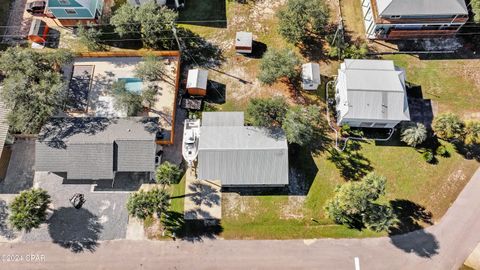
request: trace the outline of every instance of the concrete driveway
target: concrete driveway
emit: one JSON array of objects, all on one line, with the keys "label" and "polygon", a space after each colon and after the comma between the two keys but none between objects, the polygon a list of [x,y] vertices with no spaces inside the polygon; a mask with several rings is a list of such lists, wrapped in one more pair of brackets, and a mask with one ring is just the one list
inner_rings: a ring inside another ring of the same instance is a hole
[{"label": "concrete driveway", "polygon": [[33,184],[34,172],[33,168],[34,164],[35,148],[35,141],[26,139],[17,139],[12,146],[12,153],[6,175],[4,181],[0,182],[0,194],[15,194],[27,189],[31,188]]},{"label": "concrete driveway", "polygon": [[[126,208],[126,203],[129,193],[127,192],[92,192],[92,184],[64,184],[62,177],[52,173],[42,172],[35,172],[35,185],[33,186],[42,188],[48,191],[52,199],[53,212],[47,223],[43,225],[39,229],[35,229],[23,236],[23,241],[51,241],[63,247],[76,252],[87,250],[91,251],[95,250],[99,241],[106,240],[123,239],[126,235],[128,220],[128,214]],[[76,209],[71,205],[69,199],[76,193],[80,193],[84,194],[86,201],[81,209]]]}]

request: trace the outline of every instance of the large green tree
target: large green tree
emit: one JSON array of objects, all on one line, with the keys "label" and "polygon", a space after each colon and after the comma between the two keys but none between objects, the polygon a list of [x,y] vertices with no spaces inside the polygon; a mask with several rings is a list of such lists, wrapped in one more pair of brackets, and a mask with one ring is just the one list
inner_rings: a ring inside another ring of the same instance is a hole
[{"label": "large green tree", "polygon": [[294,79],[295,77],[299,76],[299,70],[300,60],[297,54],[292,50],[286,48],[279,50],[271,48],[267,50],[260,62],[260,72],[258,78],[262,83],[268,84],[272,84],[281,78],[286,78],[290,80]]},{"label": "large green tree", "polygon": [[143,57],[143,61],[136,66],[135,71],[136,76],[144,80],[149,81],[154,81],[161,80],[165,77],[166,71],[166,63],[154,55],[148,55]]},{"label": "large green tree", "polygon": [[251,99],[248,105],[246,110],[247,120],[249,124],[256,126],[261,126],[270,128],[277,127],[281,127],[282,124],[288,109],[288,105],[283,97],[275,97],[270,99]]},{"label": "large green tree", "polygon": [[9,110],[7,118],[10,125],[14,130],[24,133],[34,133],[38,132],[42,125],[62,107],[65,101],[67,85],[60,72],[60,67],[72,61],[74,56],[69,52],[65,50],[58,50],[54,52],[39,52],[29,49],[23,49],[19,47],[10,47],[0,56],[0,69],[4,74],[6,78],[3,82],[3,87],[1,93],[1,97]]},{"label": "large green tree", "polygon": [[150,217],[155,214],[159,217],[166,212],[169,206],[169,195],[166,191],[155,188],[151,190],[147,191],[142,190],[136,193],[132,193],[128,199],[127,204],[127,209],[129,214],[143,220],[148,217]]},{"label": "large green tree", "polygon": [[153,0],[137,8],[127,3],[123,5],[115,12],[110,21],[115,28],[115,31],[122,37],[140,37],[144,45],[149,48],[158,49],[165,49],[171,47],[173,37],[172,26],[178,16],[177,12],[167,8],[166,6],[159,6]]},{"label": "large green tree", "polygon": [[316,139],[316,135],[321,126],[321,109],[317,106],[312,105],[310,106],[296,106],[288,110],[282,123],[282,127],[285,132],[288,143],[295,143],[302,146],[309,145]]},{"label": "large green tree", "polygon": [[461,138],[464,132],[465,123],[460,119],[458,115],[448,112],[450,113],[444,113],[436,116],[433,122],[433,128],[437,136],[441,138],[446,140],[457,139]]},{"label": "large green tree", "polygon": [[421,123],[409,122],[402,124],[401,133],[401,140],[410,146],[415,147],[420,144],[424,142],[427,138],[427,130],[425,126]]},{"label": "large green tree", "polygon": [[347,225],[353,227],[366,227],[373,230],[378,231],[386,230],[395,224],[396,219],[390,206],[377,203],[378,199],[385,194],[385,190],[386,178],[374,173],[369,173],[360,181],[346,183],[336,188],[334,197],[326,203],[325,209],[328,217],[332,219],[335,223]]},{"label": "large green tree", "polygon": [[80,24],[77,26],[78,28],[77,34],[79,38],[80,43],[86,47],[90,51],[101,51],[105,50],[105,46],[101,43],[101,37],[102,33],[101,29],[96,27],[89,23],[90,24],[84,25]]},{"label": "large green tree", "polygon": [[277,13],[279,20],[279,26],[278,31],[287,41],[296,44],[301,43],[310,36],[320,34],[328,23],[329,17],[329,10],[323,0],[288,0],[286,5]]},{"label": "large green tree", "polygon": [[51,201],[50,197],[46,191],[41,189],[31,189],[29,190],[23,191],[18,195],[14,199],[10,205],[10,213],[9,220],[11,224],[15,229],[20,230],[24,230],[28,231],[34,228],[38,228],[42,223],[46,221],[46,212]]}]

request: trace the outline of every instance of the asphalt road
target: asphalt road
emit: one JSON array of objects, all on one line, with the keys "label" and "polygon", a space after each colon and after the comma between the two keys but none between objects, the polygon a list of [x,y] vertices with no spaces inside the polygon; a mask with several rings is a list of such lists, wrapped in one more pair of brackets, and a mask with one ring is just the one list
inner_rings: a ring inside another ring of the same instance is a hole
[{"label": "asphalt road", "polygon": [[[439,223],[427,229],[392,238],[387,237],[366,239],[337,239],[270,241],[247,241],[207,240],[192,243],[185,241],[127,241],[123,240],[101,242],[95,251],[75,253],[52,243],[45,242],[0,244],[0,269],[168,269],[355,269],[354,258],[359,257],[360,269],[453,269],[457,270],[480,240],[480,171],[479,169],[444,217]],[[18,255],[24,262],[1,262],[7,258],[5,255]],[[35,254],[34,258],[37,262],[26,262],[29,254]]]}]

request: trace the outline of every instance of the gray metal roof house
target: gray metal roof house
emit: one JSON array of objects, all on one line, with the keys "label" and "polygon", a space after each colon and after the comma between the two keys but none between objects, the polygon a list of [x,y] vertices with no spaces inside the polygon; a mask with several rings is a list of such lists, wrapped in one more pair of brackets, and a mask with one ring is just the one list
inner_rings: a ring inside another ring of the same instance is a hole
[{"label": "gray metal roof house", "polygon": [[67,173],[67,178],[75,180],[87,180],[114,179],[117,172],[154,172],[155,166],[156,135],[158,131],[158,118],[145,118],[141,117],[121,118],[82,117],[72,118],[60,117],[62,118],[52,118],[42,129],[36,141],[35,162],[35,170],[62,173]]},{"label": "gray metal roof house", "polygon": [[284,133],[280,130],[273,132],[264,128],[247,126],[243,124],[244,117],[242,112],[203,112],[202,117],[202,125],[200,131],[197,177],[204,180],[220,180],[223,186],[227,187],[244,186],[283,186],[288,185],[288,147]]},{"label": "gray metal roof house", "polygon": [[405,82],[405,71],[395,66],[392,60],[362,60],[346,59],[340,66],[336,83],[336,91],[335,95],[337,116],[337,124],[342,125],[347,124],[352,127],[392,128],[402,121],[409,121],[410,117]]}]

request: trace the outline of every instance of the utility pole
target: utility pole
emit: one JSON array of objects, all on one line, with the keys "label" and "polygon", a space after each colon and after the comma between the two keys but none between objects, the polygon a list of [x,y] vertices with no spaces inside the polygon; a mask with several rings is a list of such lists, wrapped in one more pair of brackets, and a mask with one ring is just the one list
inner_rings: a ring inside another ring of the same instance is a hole
[{"label": "utility pole", "polygon": [[180,52],[182,52],[182,48],[181,44],[177,35],[177,29],[175,27],[174,23],[172,23],[172,31],[175,38]]}]

